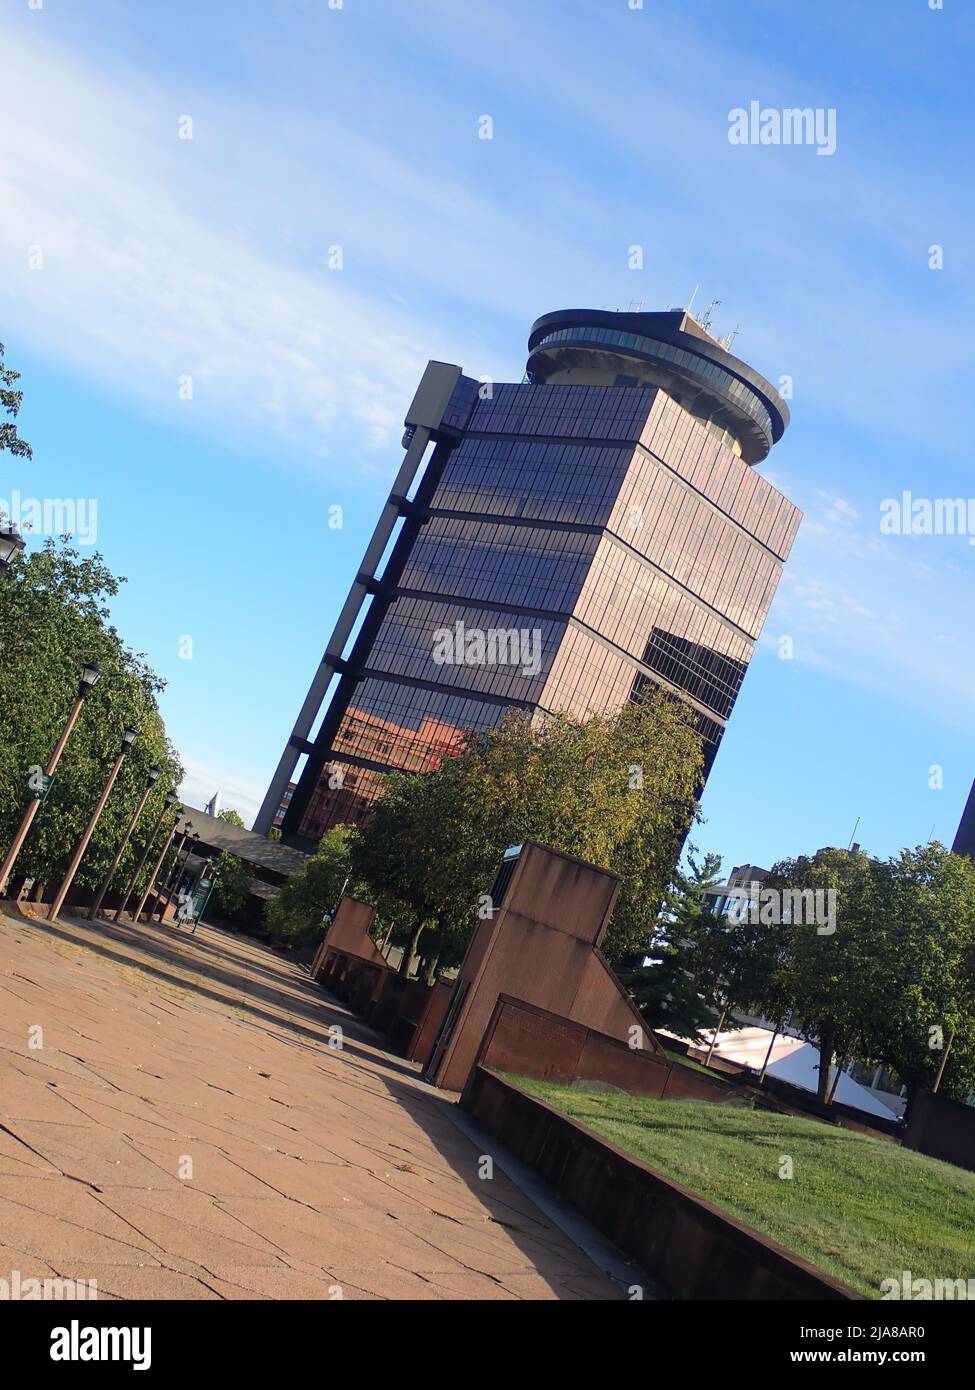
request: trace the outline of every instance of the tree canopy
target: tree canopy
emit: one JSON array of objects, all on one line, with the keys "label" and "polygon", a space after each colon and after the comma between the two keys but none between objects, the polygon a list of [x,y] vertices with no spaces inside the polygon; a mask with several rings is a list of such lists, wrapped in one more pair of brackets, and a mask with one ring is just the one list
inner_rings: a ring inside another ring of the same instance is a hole
[{"label": "tree canopy", "polygon": [[911,1092],[933,1084],[951,1041],[941,1089],[964,1098],[975,1083],[975,864],[935,843],[904,851],[887,861],[876,861],[861,852],[830,849],[777,864],[764,886],[770,889],[833,889],[836,894],[836,930],[824,932],[816,924],[794,923],[768,929],[782,934],[782,953],[775,979],[797,1029],[820,1044],[819,1094],[826,1099],[830,1059],[889,1064]]},{"label": "tree canopy", "polygon": [[580,720],[561,714],[535,721],[520,712],[510,713],[496,728],[471,734],[462,753],[445,759],[437,770],[423,774],[390,774],[383,797],[353,851],[353,875],[373,890],[396,900],[434,936],[424,952],[442,965],[458,962],[505,848],[530,838],[621,874],[623,886],[603,949],[611,960],[644,952],[652,939],[657,911],[685,835],[696,814],[695,796],[702,766],[701,739],[688,725],[686,708],[667,694],[650,688],[640,700],[609,716]]},{"label": "tree canopy", "polygon": [[[28,799],[31,768],[44,768],[75,699],[82,665],[95,659],[104,673],[85,703],[58,768],[52,790],[39,812],[17,863],[16,874],[30,874],[47,884],[60,879],[119,750],[124,726],[132,724],[140,735],[126,760],[78,872],[77,882],[93,888],[105,873],[146,782],[147,771],[155,764],[162,770],[143,814],[143,827],[153,824],[167,792],[181,781],[182,767],[166,736],[156,697],[163,685],[141,655],[130,650],[112,624],[108,603],[125,579],[115,578],[98,552],[84,558],[67,537],[47,540],[42,548],[16,558],[0,590],[0,848],[10,842]],[[119,867],[115,884],[124,884],[141,852],[141,830],[129,845]]]},{"label": "tree canopy", "polygon": [[[4,345],[0,342],[0,411],[7,419],[0,418],[0,451],[7,450],[15,456],[32,458],[31,446],[18,435],[16,420],[22,402],[23,392],[15,386],[20,377],[19,373],[6,365],[4,358],[5,350]],[[0,516],[0,524],[4,520]]]},{"label": "tree canopy", "polygon": [[664,1028],[682,1037],[700,1040],[700,1031],[718,1026],[737,1027],[731,1010],[749,1011],[760,1002],[771,1007],[772,983],[778,959],[778,944],[767,928],[746,923],[737,924],[716,910],[717,896],[712,890],[720,883],[721,859],[712,853],[699,860],[693,845],[687,851],[687,870],[678,866],[669,885],[649,953],[651,960],[647,965],[622,971],[620,977],[651,1027]]}]

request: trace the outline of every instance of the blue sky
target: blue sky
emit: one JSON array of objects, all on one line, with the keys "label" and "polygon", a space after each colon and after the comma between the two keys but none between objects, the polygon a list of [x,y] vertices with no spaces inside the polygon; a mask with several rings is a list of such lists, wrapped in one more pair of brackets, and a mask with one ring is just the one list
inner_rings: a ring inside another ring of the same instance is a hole
[{"label": "blue sky", "polygon": [[[793,377],[792,426],[762,469],[807,515],[711,778],[697,841],[732,864],[773,859],[856,838],[878,855],[936,836],[950,843],[975,770],[973,611],[975,553],[966,536],[883,536],[879,504],[888,496],[965,497],[972,495],[973,223],[970,80],[975,13],[959,0],[932,12],[927,0],[647,0],[642,10],[626,0],[343,0],[133,3],[2,0],[3,188],[0,223],[0,337],[27,393],[20,425],[36,451],[31,465],[3,461],[0,494],[96,499],[98,548],[129,581],[113,610],[121,630],[169,682],[161,708],[187,767],[186,798],[202,801],[218,788],[249,816],[257,807],[398,464],[402,416],[427,357],[459,362],[470,375],[520,380],[529,325],[541,313],[564,307],[661,307],[720,299],[715,327],[741,328],[734,350],[772,380]],[[835,107],[837,147],[730,145],[728,112],[756,100],[766,107]],[[643,271],[627,268],[633,244],[646,248]],[[477,138],[481,116],[493,117],[494,140]],[[944,269],[928,268],[933,244],[943,246]],[[344,509],[342,530],[327,525],[333,505]],[[943,789],[929,787],[931,766],[943,767]],[[780,637],[792,638],[793,659],[779,659]]]}]

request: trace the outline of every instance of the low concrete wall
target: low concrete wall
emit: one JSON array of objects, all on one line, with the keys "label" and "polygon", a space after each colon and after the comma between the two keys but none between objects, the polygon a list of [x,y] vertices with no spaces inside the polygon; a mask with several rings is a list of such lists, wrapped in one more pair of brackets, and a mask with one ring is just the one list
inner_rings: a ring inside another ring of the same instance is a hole
[{"label": "low concrete wall", "polygon": [[530,1166],[677,1299],[786,1300],[856,1300],[859,1295],[664,1176],[482,1066],[475,1067],[461,1102],[474,1119],[517,1157]]},{"label": "low concrete wall", "polygon": [[915,1097],[909,1109],[903,1143],[905,1147],[975,1172],[975,1108],[946,1098],[925,1090]]}]

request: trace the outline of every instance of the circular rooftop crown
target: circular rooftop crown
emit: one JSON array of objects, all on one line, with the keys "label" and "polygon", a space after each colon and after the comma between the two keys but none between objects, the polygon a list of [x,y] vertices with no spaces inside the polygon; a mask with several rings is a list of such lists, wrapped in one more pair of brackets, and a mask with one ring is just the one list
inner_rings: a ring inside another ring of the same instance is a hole
[{"label": "circular rooftop crown", "polygon": [[729,352],[683,309],[664,312],[621,313],[595,310],[565,310],[544,315],[535,322],[529,336],[528,377],[535,382],[590,384],[652,384],[660,387],[736,449],[749,465],[763,461],[790,421],[787,403],[767,380]]}]

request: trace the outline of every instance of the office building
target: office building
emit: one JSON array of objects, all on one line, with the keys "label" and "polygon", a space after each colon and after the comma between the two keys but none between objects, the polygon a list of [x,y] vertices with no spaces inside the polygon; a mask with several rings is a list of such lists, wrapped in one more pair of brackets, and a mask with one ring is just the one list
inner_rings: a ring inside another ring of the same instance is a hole
[{"label": "office building", "polygon": [[[756,470],[788,426],[788,408],[774,387],[683,311],[630,313],[580,310],[546,314],[531,329],[525,382],[480,383],[445,363],[430,363],[406,418],[406,456],[254,828],[267,831],[301,755],[308,755],[281,828],[286,839],[315,840],[330,826],[366,815],[389,768],[426,772],[462,745],[465,729],[493,727],[510,708],[585,717],[618,709],[650,682],[680,695],[703,739],[710,769],[801,519],[799,511]],[[365,617],[348,651],[349,638],[364,607]],[[334,689],[317,730],[321,707],[334,680]],[[381,575],[377,565],[392,540]]]}]

